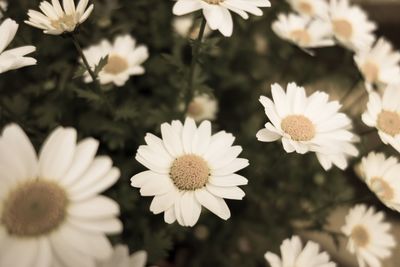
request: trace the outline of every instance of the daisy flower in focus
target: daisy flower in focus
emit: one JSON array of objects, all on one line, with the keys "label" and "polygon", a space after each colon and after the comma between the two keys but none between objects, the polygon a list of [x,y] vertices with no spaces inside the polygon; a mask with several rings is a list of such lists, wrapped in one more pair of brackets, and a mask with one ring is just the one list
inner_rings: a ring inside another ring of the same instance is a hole
[{"label": "daisy flower in focus", "polygon": [[400,212],[400,181],[399,177],[400,171],[400,164],[397,158],[393,157],[386,158],[383,153],[377,153],[371,152],[367,156],[362,158],[360,166],[362,177],[365,182],[368,186],[377,196],[385,205]]},{"label": "daisy flower in focus", "polygon": [[391,250],[397,245],[392,235],[388,232],[392,226],[388,223],[384,222],[384,212],[376,212],[372,206],[368,208],[365,204],[360,204],[351,209],[345,219],[345,224],[341,230],[348,238],[347,250],[356,255],[359,266],[362,267],[368,266],[373,267],[381,266],[381,260],[390,257],[392,253]]},{"label": "daisy flower in focus", "polygon": [[[102,58],[108,56],[108,60],[106,64],[98,74],[98,77],[101,84],[113,83],[117,86],[123,86],[128,81],[130,76],[135,75],[141,75],[145,73],[145,69],[141,65],[146,61],[149,56],[147,47],[143,45],[136,46],[136,40],[127,34],[125,35],[117,36],[113,44],[112,44],[107,40],[103,40],[100,44],[92,46],[84,50],[83,52],[89,63],[90,67],[94,70]],[[85,82],[92,82],[92,78],[87,71],[84,78]]]},{"label": "daisy flower in focus", "polygon": [[51,3],[46,1],[42,1],[39,6],[42,13],[34,10],[29,10],[28,12],[29,20],[24,22],[36,28],[42,29],[44,33],[54,35],[58,35],[69,32],[73,32],[76,28],[78,26],[87,20],[87,19],[93,10],[94,6],[92,3],[87,9],[89,0],[80,0],[77,6],[75,6],[74,0],[63,0],[63,7],[58,0],[52,0]]},{"label": "daisy flower in focus", "polygon": [[179,121],[174,121],[170,124],[166,123],[161,125],[162,139],[148,133],[145,138],[147,145],[140,146],[136,155],[136,160],[149,169],[136,175],[131,178],[131,186],[140,188],[141,196],[154,196],[150,209],[155,214],[164,213],[164,222],[171,223],[177,220],[181,226],[194,226],[198,220],[203,206],[226,221],[230,216],[230,211],[224,199],[232,199],[241,200],[245,194],[238,186],[247,184],[247,179],[234,173],[250,165],[247,159],[237,158],[243,149],[239,146],[232,146],[235,139],[232,135],[222,131],[212,135],[210,121],[203,121],[198,128],[192,118],[186,118],[184,125]]},{"label": "daisy flower in focus", "polygon": [[316,152],[318,160],[325,170],[330,169],[334,164],[341,169],[347,168],[347,157],[358,155],[358,151],[352,143],[357,138],[353,133],[348,130],[351,128],[351,120],[343,113],[338,112],[341,106],[337,101],[329,101],[329,97],[326,93],[318,91],[307,97],[304,88],[298,86],[294,83],[289,83],[285,92],[281,86],[277,84],[272,84],[272,100],[264,96],[260,96],[260,102],[264,106],[266,114],[270,121],[257,134],[258,140],[264,142],[271,142],[281,140],[285,151],[289,153],[296,152],[302,154],[309,152]]},{"label": "daisy flower in focus", "polygon": [[393,147],[400,152],[400,87],[392,85],[386,88],[383,93],[382,98],[378,93],[374,92],[369,93],[369,100],[367,104],[367,109],[362,115],[362,120],[367,126],[376,128],[381,139],[384,144],[389,144]]},{"label": "daisy flower in focus", "polygon": [[319,18],[326,19],[328,16],[328,5],[327,1],[323,0],[287,0],[287,2],[291,5],[292,9],[303,16],[315,18]]},{"label": "daisy flower in focus", "polygon": [[325,252],[320,252],[320,247],[318,244],[311,241],[308,241],[304,248],[300,239],[298,236],[293,236],[292,238],[284,240],[280,248],[281,254],[281,258],[277,255],[268,251],[264,256],[266,260],[267,260],[271,267],[287,267],[291,266],[302,267],[336,267],[336,264],[330,261],[329,255]]},{"label": "daisy flower in focus", "polygon": [[200,122],[203,120],[215,120],[217,111],[218,111],[218,101],[207,94],[202,94],[195,97],[194,98],[189,104],[186,116],[193,118],[196,122]]},{"label": "daisy flower in focus", "polygon": [[147,259],[147,253],[144,251],[138,251],[134,253],[131,255],[129,255],[129,250],[127,246],[123,245],[117,245],[114,249],[113,253],[111,257],[105,261],[101,262],[96,265],[98,267],[145,267]]},{"label": "daisy flower in focus", "polygon": [[0,73],[20,68],[27,66],[34,65],[37,63],[36,59],[29,57],[24,56],[35,51],[37,49],[33,46],[25,46],[12,49],[8,50],[5,50],[14,38],[18,29],[18,25],[15,21],[10,19],[7,19],[0,24]]},{"label": "daisy flower in focus", "polygon": [[77,143],[77,132],[72,128],[59,127],[53,131],[44,143],[38,157],[28,138],[19,126],[12,124],[5,128],[0,138],[0,160],[2,184],[0,192],[0,266],[37,267],[43,267],[62,266],[66,267],[93,266],[97,260],[104,260],[111,256],[113,247],[105,235],[119,233],[122,229],[122,223],[116,218],[119,214],[119,205],[109,198],[98,194],[111,187],[118,179],[120,175],[119,169],[112,166],[112,160],[106,156],[95,157],[98,147],[98,142],[91,138],[85,139]]},{"label": "daisy flower in focus", "polygon": [[173,8],[173,13],[179,16],[188,14],[198,10],[202,10],[204,16],[207,21],[207,23],[212,30],[219,30],[224,36],[228,37],[232,35],[233,29],[233,20],[230,11],[235,12],[243,18],[248,19],[248,13],[258,16],[262,16],[263,12],[259,7],[270,7],[271,5],[268,0],[178,0]]},{"label": "daisy flower in focus", "polygon": [[312,48],[329,46],[333,46],[335,43],[332,38],[332,33],[331,28],[329,23],[323,21],[318,19],[314,20],[294,14],[279,14],[277,21],[273,22],[272,27],[273,31],[281,38],[290,42],[302,48]]},{"label": "daisy flower in focus", "polygon": [[367,89],[373,88],[372,85],[386,85],[391,84],[400,83],[400,53],[396,51],[393,51],[392,45],[389,42],[382,38],[381,37],[371,49],[358,51],[354,57],[356,63],[365,80]]},{"label": "daisy flower in focus", "polygon": [[376,24],[368,20],[367,14],[358,6],[351,6],[348,0],[331,0],[329,9],[330,11],[330,22],[335,38],[344,46],[354,51],[368,49],[372,45],[375,40],[373,32],[376,28]]},{"label": "daisy flower in focus", "polygon": [[[173,20],[173,27],[174,31],[182,37],[185,38],[189,37],[192,39],[196,39],[199,33],[200,29],[200,25],[196,23],[194,17],[190,15],[186,15],[188,16],[175,17]],[[206,37],[211,33],[211,29],[207,26],[206,26],[204,34],[204,37]]]}]

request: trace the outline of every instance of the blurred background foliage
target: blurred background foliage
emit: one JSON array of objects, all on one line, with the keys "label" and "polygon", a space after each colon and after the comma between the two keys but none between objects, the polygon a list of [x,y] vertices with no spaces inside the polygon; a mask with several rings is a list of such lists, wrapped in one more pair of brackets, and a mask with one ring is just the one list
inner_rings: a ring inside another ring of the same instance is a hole
[{"label": "blurred background foliage", "polygon": [[[278,12],[290,10],[285,1],[272,1],[272,8],[264,9],[264,17],[252,17],[248,22],[234,16],[234,35],[230,38],[224,38],[216,32],[206,39],[202,45],[198,71],[195,75],[195,87],[198,92],[213,93],[219,102],[219,114],[212,127],[215,132],[223,129],[236,135],[236,143],[244,148],[242,156],[250,160],[250,166],[241,173],[249,179],[249,185],[243,187],[246,193],[244,201],[228,201],[233,216],[225,222],[205,210],[194,229],[165,224],[162,215],[153,215],[149,210],[151,198],[141,198],[138,190],[130,187],[130,177],[145,169],[133,159],[137,147],[143,143],[146,131],[160,135],[160,123],[185,118],[179,108],[183,97],[191,55],[190,42],[173,31],[172,0],[94,0],[95,10],[91,17],[79,29],[78,38],[85,48],[105,38],[112,40],[118,34],[131,33],[142,44],[149,46],[150,58],[145,64],[146,75],[132,77],[123,88],[104,87],[104,93],[112,108],[108,109],[101,98],[75,74],[79,68],[78,56],[71,41],[60,36],[45,35],[40,31],[23,24],[28,8],[37,9],[40,0],[11,0],[6,14],[21,24],[12,46],[31,44],[37,46],[38,65],[0,75],[0,127],[15,121],[24,128],[38,148],[50,131],[58,125],[77,127],[80,137],[93,136],[101,141],[100,153],[110,155],[123,173],[119,182],[106,193],[120,203],[124,232],[119,236],[112,237],[113,243],[127,243],[132,251],[145,248],[149,254],[149,262],[161,266],[265,266],[264,254],[267,250],[278,251],[282,240],[302,228],[323,232],[327,216],[336,206],[361,199],[391,213],[381,205],[358,179],[351,167],[345,173],[335,168],[328,172],[323,171],[313,154],[302,155],[286,154],[279,143],[259,143],[254,135],[266,122],[266,117],[258,99],[261,94],[270,95],[270,83],[278,82],[283,85],[292,80],[305,86],[309,93],[315,89],[328,91],[337,100],[353,87],[355,102],[350,96],[344,110],[352,112],[357,132],[363,132],[358,111],[363,109],[366,96],[354,86],[361,80],[349,52],[339,47],[321,49],[312,57],[274,35],[270,27]],[[390,148],[377,147],[376,136],[364,135],[360,146],[362,156],[374,146],[379,150],[390,150]],[[392,25],[381,25],[379,32],[392,37]]]}]

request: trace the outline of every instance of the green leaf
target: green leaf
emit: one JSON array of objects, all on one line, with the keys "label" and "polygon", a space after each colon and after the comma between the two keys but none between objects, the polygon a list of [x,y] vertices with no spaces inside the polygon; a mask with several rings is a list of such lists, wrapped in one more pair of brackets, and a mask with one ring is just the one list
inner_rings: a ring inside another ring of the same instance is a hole
[{"label": "green leaf", "polygon": [[96,76],[97,76],[99,72],[103,69],[108,62],[108,55],[100,59],[99,63],[95,66],[94,72]]}]

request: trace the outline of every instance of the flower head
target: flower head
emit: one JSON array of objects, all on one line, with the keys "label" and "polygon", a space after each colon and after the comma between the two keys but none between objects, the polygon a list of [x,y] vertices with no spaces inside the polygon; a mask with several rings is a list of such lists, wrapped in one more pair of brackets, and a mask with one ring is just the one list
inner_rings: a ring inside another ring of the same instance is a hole
[{"label": "flower head", "polygon": [[111,244],[105,235],[119,233],[122,229],[122,224],[117,218],[119,211],[119,205],[108,197],[97,195],[116,182],[120,174],[119,170],[113,166],[110,158],[105,156],[95,157],[99,142],[91,138],[85,139],[76,144],[77,134],[75,129],[59,127],[51,133],[43,145],[38,157],[28,138],[19,126],[12,124],[5,128],[0,138],[0,159],[2,186],[0,193],[0,266],[17,266],[21,267],[36,266],[44,267],[59,266],[71,267],[82,266],[94,266],[96,260],[104,260],[111,256],[112,250]]},{"label": "flower head", "polygon": [[44,33],[54,35],[59,35],[64,33],[73,32],[77,26],[83,23],[89,16],[93,10],[94,6],[92,3],[87,9],[89,0],[80,0],[77,7],[75,5],[74,0],[63,0],[63,8],[58,0],[52,0],[51,3],[46,1],[41,2],[39,7],[43,13],[33,10],[28,11],[29,20],[24,22],[36,28],[42,29]]},{"label": "flower head", "polygon": [[27,66],[34,65],[37,63],[36,59],[29,57],[24,56],[35,51],[37,49],[33,46],[25,46],[12,49],[4,51],[14,38],[18,29],[18,25],[15,21],[10,19],[6,19],[5,21],[0,24],[0,73],[20,68]]},{"label": "flower head", "polygon": [[[195,22],[195,18],[191,15],[186,15],[188,16],[175,17],[173,20],[173,27],[174,31],[182,37],[185,38],[189,37],[192,39],[196,39],[198,35],[200,30],[200,26],[199,24]],[[205,38],[206,37],[211,33],[210,27],[206,26],[204,34]]]},{"label": "flower head", "polygon": [[230,134],[222,131],[214,135],[211,134],[211,125],[210,121],[203,121],[198,128],[193,119],[187,118],[183,126],[180,121],[174,121],[170,124],[166,123],[161,125],[162,139],[150,134],[145,137],[146,145],[138,147],[136,158],[140,163],[150,169],[136,175],[131,178],[132,187],[138,187],[142,196],[154,196],[150,209],[153,213],[158,214],[164,212],[164,220],[168,223],[172,223],[177,220],[181,226],[194,226],[198,220],[203,206],[226,221],[230,216],[230,211],[224,199],[242,199],[245,194],[238,186],[247,184],[247,179],[234,173],[248,166],[248,159],[238,158],[242,150],[241,146],[232,146],[235,138]]},{"label": "flower head", "polygon": [[127,246],[123,245],[118,245],[114,247],[114,249],[113,253],[110,258],[97,264],[97,267],[145,267],[147,259],[147,253],[144,251],[138,251],[134,253],[131,255],[129,255],[129,249]]},{"label": "flower head", "polygon": [[[8,3],[6,0],[0,0],[0,6],[1,10],[6,11],[7,11]],[[4,14],[0,11],[0,19],[3,18]]]},{"label": "flower head", "polygon": [[209,26],[212,30],[218,30],[225,36],[231,36],[233,31],[233,20],[230,11],[235,12],[243,18],[248,20],[248,16],[247,12],[260,17],[263,13],[259,7],[270,7],[271,3],[267,0],[178,0],[173,8],[173,13],[179,16],[188,14],[201,9],[205,18]]},{"label": "flower head", "polygon": [[303,16],[308,17],[315,18],[326,19],[328,15],[328,6],[327,1],[323,0],[287,0],[287,1],[295,11]]},{"label": "flower head", "polygon": [[264,107],[266,114],[270,121],[257,134],[258,140],[264,142],[272,142],[277,140],[281,140],[285,151],[289,153],[296,151],[297,153],[304,154],[311,151],[316,153],[319,161],[324,169],[330,169],[334,164],[342,169],[347,168],[347,157],[358,155],[358,151],[352,143],[356,140],[355,135],[348,130],[351,128],[351,120],[343,113],[338,112],[341,106],[337,101],[329,102],[329,96],[325,93],[318,91],[307,97],[303,87],[299,87],[294,83],[289,83],[286,93],[281,86],[277,84],[272,84],[272,94],[273,102],[270,98],[263,96],[260,97],[260,101]]},{"label": "flower head", "polygon": [[193,118],[196,122],[200,122],[203,120],[214,120],[216,116],[216,114],[218,110],[218,104],[217,100],[206,94],[202,94],[193,98],[193,99],[189,104],[187,112],[187,116]]},{"label": "flower head", "polygon": [[371,266],[369,267],[381,266],[380,259],[384,259],[390,257],[392,253],[391,249],[395,247],[396,243],[392,235],[388,233],[392,225],[383,221],[384,217],[383,212],[376,212],[372,206],[368,208],[365,204],[360,204],[351,209],[345,219],[345,224],[341,230],[348,238],[347,248],[351,253],[356,255],[359,266]]}]

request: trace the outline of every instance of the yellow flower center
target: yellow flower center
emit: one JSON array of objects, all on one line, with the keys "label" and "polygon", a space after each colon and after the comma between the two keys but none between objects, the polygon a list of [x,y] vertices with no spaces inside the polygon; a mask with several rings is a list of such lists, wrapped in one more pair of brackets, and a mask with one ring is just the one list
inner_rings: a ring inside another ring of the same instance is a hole
[{"label": "yellow flower center", "polygon": [[202,0],[209,4],[217,5],[225,1],[226,0]]},{"label": "yellow flower center", "polygon": [[378,197],[386,201],[389,201],[393,199],[394,197],[394,191],[392,187],[384,180],[381,178],[377,177],[373,177],[371,180],[371,189],[375,192]]},{"label": "yellow flower center", "polygon": [[116,54],[112,55],[109,55],[107,63],[104,67],[103,70],[105,72],[116,75],[125,71],[129,68],[129,65],[126,59],[118,55],[114,55]]},{"label": "yellow flower center", "polygon": [[400,116],[397,112],[382,110],[378,116],[377,123],[377,128],[388,134],[392,136],[397,136],[395,135],[400,134]]},{"label": "yellow flower center", "polygon": [[199,189],[205,186],[208,181],[210,173],[210,170],[206,161],[202,158],[196,155],[188,154],[175,159],[170,169],[170,176],[173,182],[178,189],[183,190],[194,190]]},{"label": "yellow flower center", "polygon": [[66,192],[59,186],[55,183],[49,181],[37,180],[25,182],[17,186],[14,190],[10,192],[4,203],[4,207],[2,213],[1,222],[5,227],[9,234],[24,237],[34,237],[46,234],[57,228],[64,220],[66,216],[66,209],[68,202]]},{"label": "yellow flower center", "polygon": [[368,82],[374,82],[378,80],[379,76],[379,69],[378,65],[370,61],[367,61],[361,68],[362,73],[364,74],[365,78]]},{"label": "yellow flower center", "polygon": [[309,15],[313,15],[314,13],[313,6],[307,1],[302,1],[298,6],[299,11],[302,13],[308,14]]},{"label": "yellow flower center", "polygon": [[65,16],[61,17],[57,20],[52,20],[51,22],[51,26],[57,29],[72,31],[75,28],[76,24],[74,15],[63,15]]},{"label": "yellow flower center", "polygon": [[354,227],[351,233],[351,237],[355,244],[359,247],[365,247],[368,245],[370,238],[368,231],[366,230],[364,226],[360,225],[358,225]]},{"label": "yellow flower center", "polygon": [[333,20],[333,29],[335,33],[335,34],[344,39],[348,40],[352,37],[353,33],[353,29],[352,25],[348,20],[342,19],[336,19],[338,20]]},{"label": "yellow flower center", "polygon": [[315,135],[315,128],[312,122],[306,117],[302,115],[290,115],[288,116],[282,120],[281,125],[282,130],[289,135],[290,135],[293,140],[298,141],[308,141],[312,139]]},{"label": "yellow flower center", "polygon": [[290,33],[290,35],[293,41],[300,44],[301,45],[306,45],[310,44],[311,40],[311,36],[310,35],[307,31],[303,29],[298,29],[300,30],[295,30]]}]

